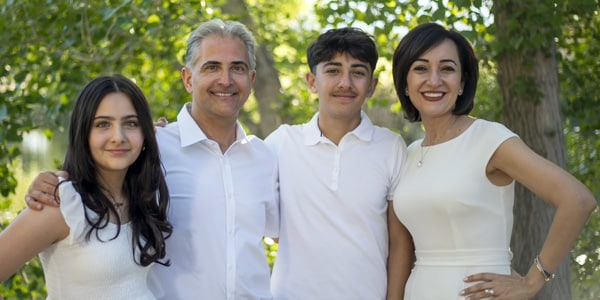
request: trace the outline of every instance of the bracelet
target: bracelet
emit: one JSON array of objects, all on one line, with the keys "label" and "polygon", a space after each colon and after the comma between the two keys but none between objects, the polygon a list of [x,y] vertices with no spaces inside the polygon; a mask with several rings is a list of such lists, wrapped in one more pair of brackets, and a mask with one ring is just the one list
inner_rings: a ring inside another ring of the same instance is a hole
[{"label": "bracelet", "polygon": [[549,272],[544,269],[539,259],[539,255],[535,257],[534,262],[534,263],[536,267],[540,272],[544,278],[544,281],[547,282],[555,278],[555,274]]}]

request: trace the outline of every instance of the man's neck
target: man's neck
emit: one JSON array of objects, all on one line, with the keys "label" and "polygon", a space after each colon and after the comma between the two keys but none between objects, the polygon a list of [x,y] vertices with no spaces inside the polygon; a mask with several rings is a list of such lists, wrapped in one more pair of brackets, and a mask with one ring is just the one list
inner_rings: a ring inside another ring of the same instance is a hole
[{"label": "man's neck", "polygon": [[208,115],[200,114],[194,114],[191,109],[191,105],[187,107],[190,114],[196,123],[207,137],[209,139],[217,142],[222,153],[225,153],[235,141],[237,137],[237,118],[222,118],[212,117]]},{"label": "man's neck", "polygon": [[357,118],[347,119],[338,119],[322,117],[323,116],[319,115],[318,124],[319,128],[324,136],[337,145],[346,134],[352,131],[358,127],[361,121],[361,117],[359,115]]}]

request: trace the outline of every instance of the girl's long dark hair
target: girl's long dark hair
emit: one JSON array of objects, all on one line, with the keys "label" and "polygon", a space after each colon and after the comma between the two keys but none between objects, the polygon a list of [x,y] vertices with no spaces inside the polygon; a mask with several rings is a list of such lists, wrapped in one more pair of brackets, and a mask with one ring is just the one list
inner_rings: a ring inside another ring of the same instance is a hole
[{"label": "girl's long dark hair", "polygon": [[[89,240],[93,233],[100,241],[99,230],[107,227],[111,213],[117,217],[118,230],[112,240],[120,234],[121,221],[115,207],[105,194],[89,146],[90,131],[98,106],[105,96],[112,93],[123,93],[127,95],[136,111],[144,139],[143,149],[137,159],[128,169],[123,186],[123,192],[129,199],[128,215],[132,232],[132,251],[135,262],[145,267],[153,262],[169,266],[169,260],[163,260],[166,254],[165,239],[172,234],[172,226],[166,218],[169,199],[169,195],[162,168],[152,120],[148,104],[144,95],[134,82],[120,75],[98,77],[86,85],[77,98],[71,117],[68,141],[68,148],[62,170],[67,171],[71,182],[81,197],[85,208],[85,217],[90,227],[85,237]],[[94,212],[95,214],[88,213],[88,209]]]}]

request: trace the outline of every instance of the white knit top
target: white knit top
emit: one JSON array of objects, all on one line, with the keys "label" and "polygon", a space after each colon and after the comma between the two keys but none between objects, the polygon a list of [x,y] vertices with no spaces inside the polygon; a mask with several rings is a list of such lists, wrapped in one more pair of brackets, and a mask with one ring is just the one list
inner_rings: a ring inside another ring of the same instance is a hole
[{"label": "white knit top", "polygon": [[[59,187],[59,193],[61,201],[61,211],[66,222],[70,229],[69,235],[63,240],[54,244],[39,254],[43,266],[47,287],[48,299],[84,299],[88,300],[97,299],[155,299],[147,286],[147,275],[150,268],[141,266],[135,263],[132,251],[132,232],[129,224],[121,224],[121,231],[118,238],[111,240],[119,226],[111,223],[105,228],[99,231],[100,241],[94,231],[87,242],[85,236],[89,228],[84,215],[84,207],[80,196],[70,182],[64,182]],[[89,210],[91,216],[95,214]]]}]

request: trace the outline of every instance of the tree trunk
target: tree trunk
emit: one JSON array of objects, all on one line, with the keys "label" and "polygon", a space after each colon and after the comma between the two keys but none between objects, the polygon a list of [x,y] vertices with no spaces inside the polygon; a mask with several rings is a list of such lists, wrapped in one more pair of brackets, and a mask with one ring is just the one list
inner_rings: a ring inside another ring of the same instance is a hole
[{"label": "tree trunk", "polygon": [[[248,127],[249,132],[262,138],[264,138],[281,124],[281,120],[279,116],[281,87],[278,73],[271,50],[255,36],[257,40],[256,56],[257,64],[257,73],[254,85],[254,95],[257,101],[260,120],[256,123],[248,116],[240,116],[241,121]],[[240,21],[248,27],[252,32],[256,32],[254,20],[249,14],[244,0],[228,0],[222,8],[223,13],[238,17]]]},{"label": "tree trunk", "polygon": [[[524,39],[523,43],[528,43],[527,38],[533,32],[547,34],[543,46],[524,47],[499,51],[498,60],[498,79],[504,106],[503,120],[506,125],[520,136],[523,141],[539,154],[564,168],[566,164],[565,155],[565,147],[559,101],[559,87],[555,45],[553,41],[554,37],[551,30],[544,28],[544,22],[537,23],[532,18],[527,19],[527,11],[535,11],[535,5],[544,6],[543,1],[497,0],[494,3],[494,16],[497,29],[497,42],[500,47],[515,45],[515,37],[520,37]],[[511,246],[513,253],[513,267],[521,274],[526,274],[532,264],[534,258],[539,252],[547,235],[555,210],[521,185],[517,183],[514,212],[515,216]],[[569,272],[569,262],[568,257],[560,266],[553,281],[546,284],[534,299],[553,299],[560,300],[571,299]],[[524,16],[511,15],[514,12],[526,12]],[[516,21],[523,26],[514,26]],[[538,28],[532,28],[536,23]]]},{"label": "tree trunk", "polygon": [[257,74],[254,85],[254,93],[258,106],[258,110],[260,114],[260,121],[257,130],[256,135],[264,138],[282,123],[279,112],[281,107],[281,102],[280,97],[282,88],[279,79],[279,74],[276,68],[272,52],[264,43],[260,43],[256,53],[257,59]]}]

